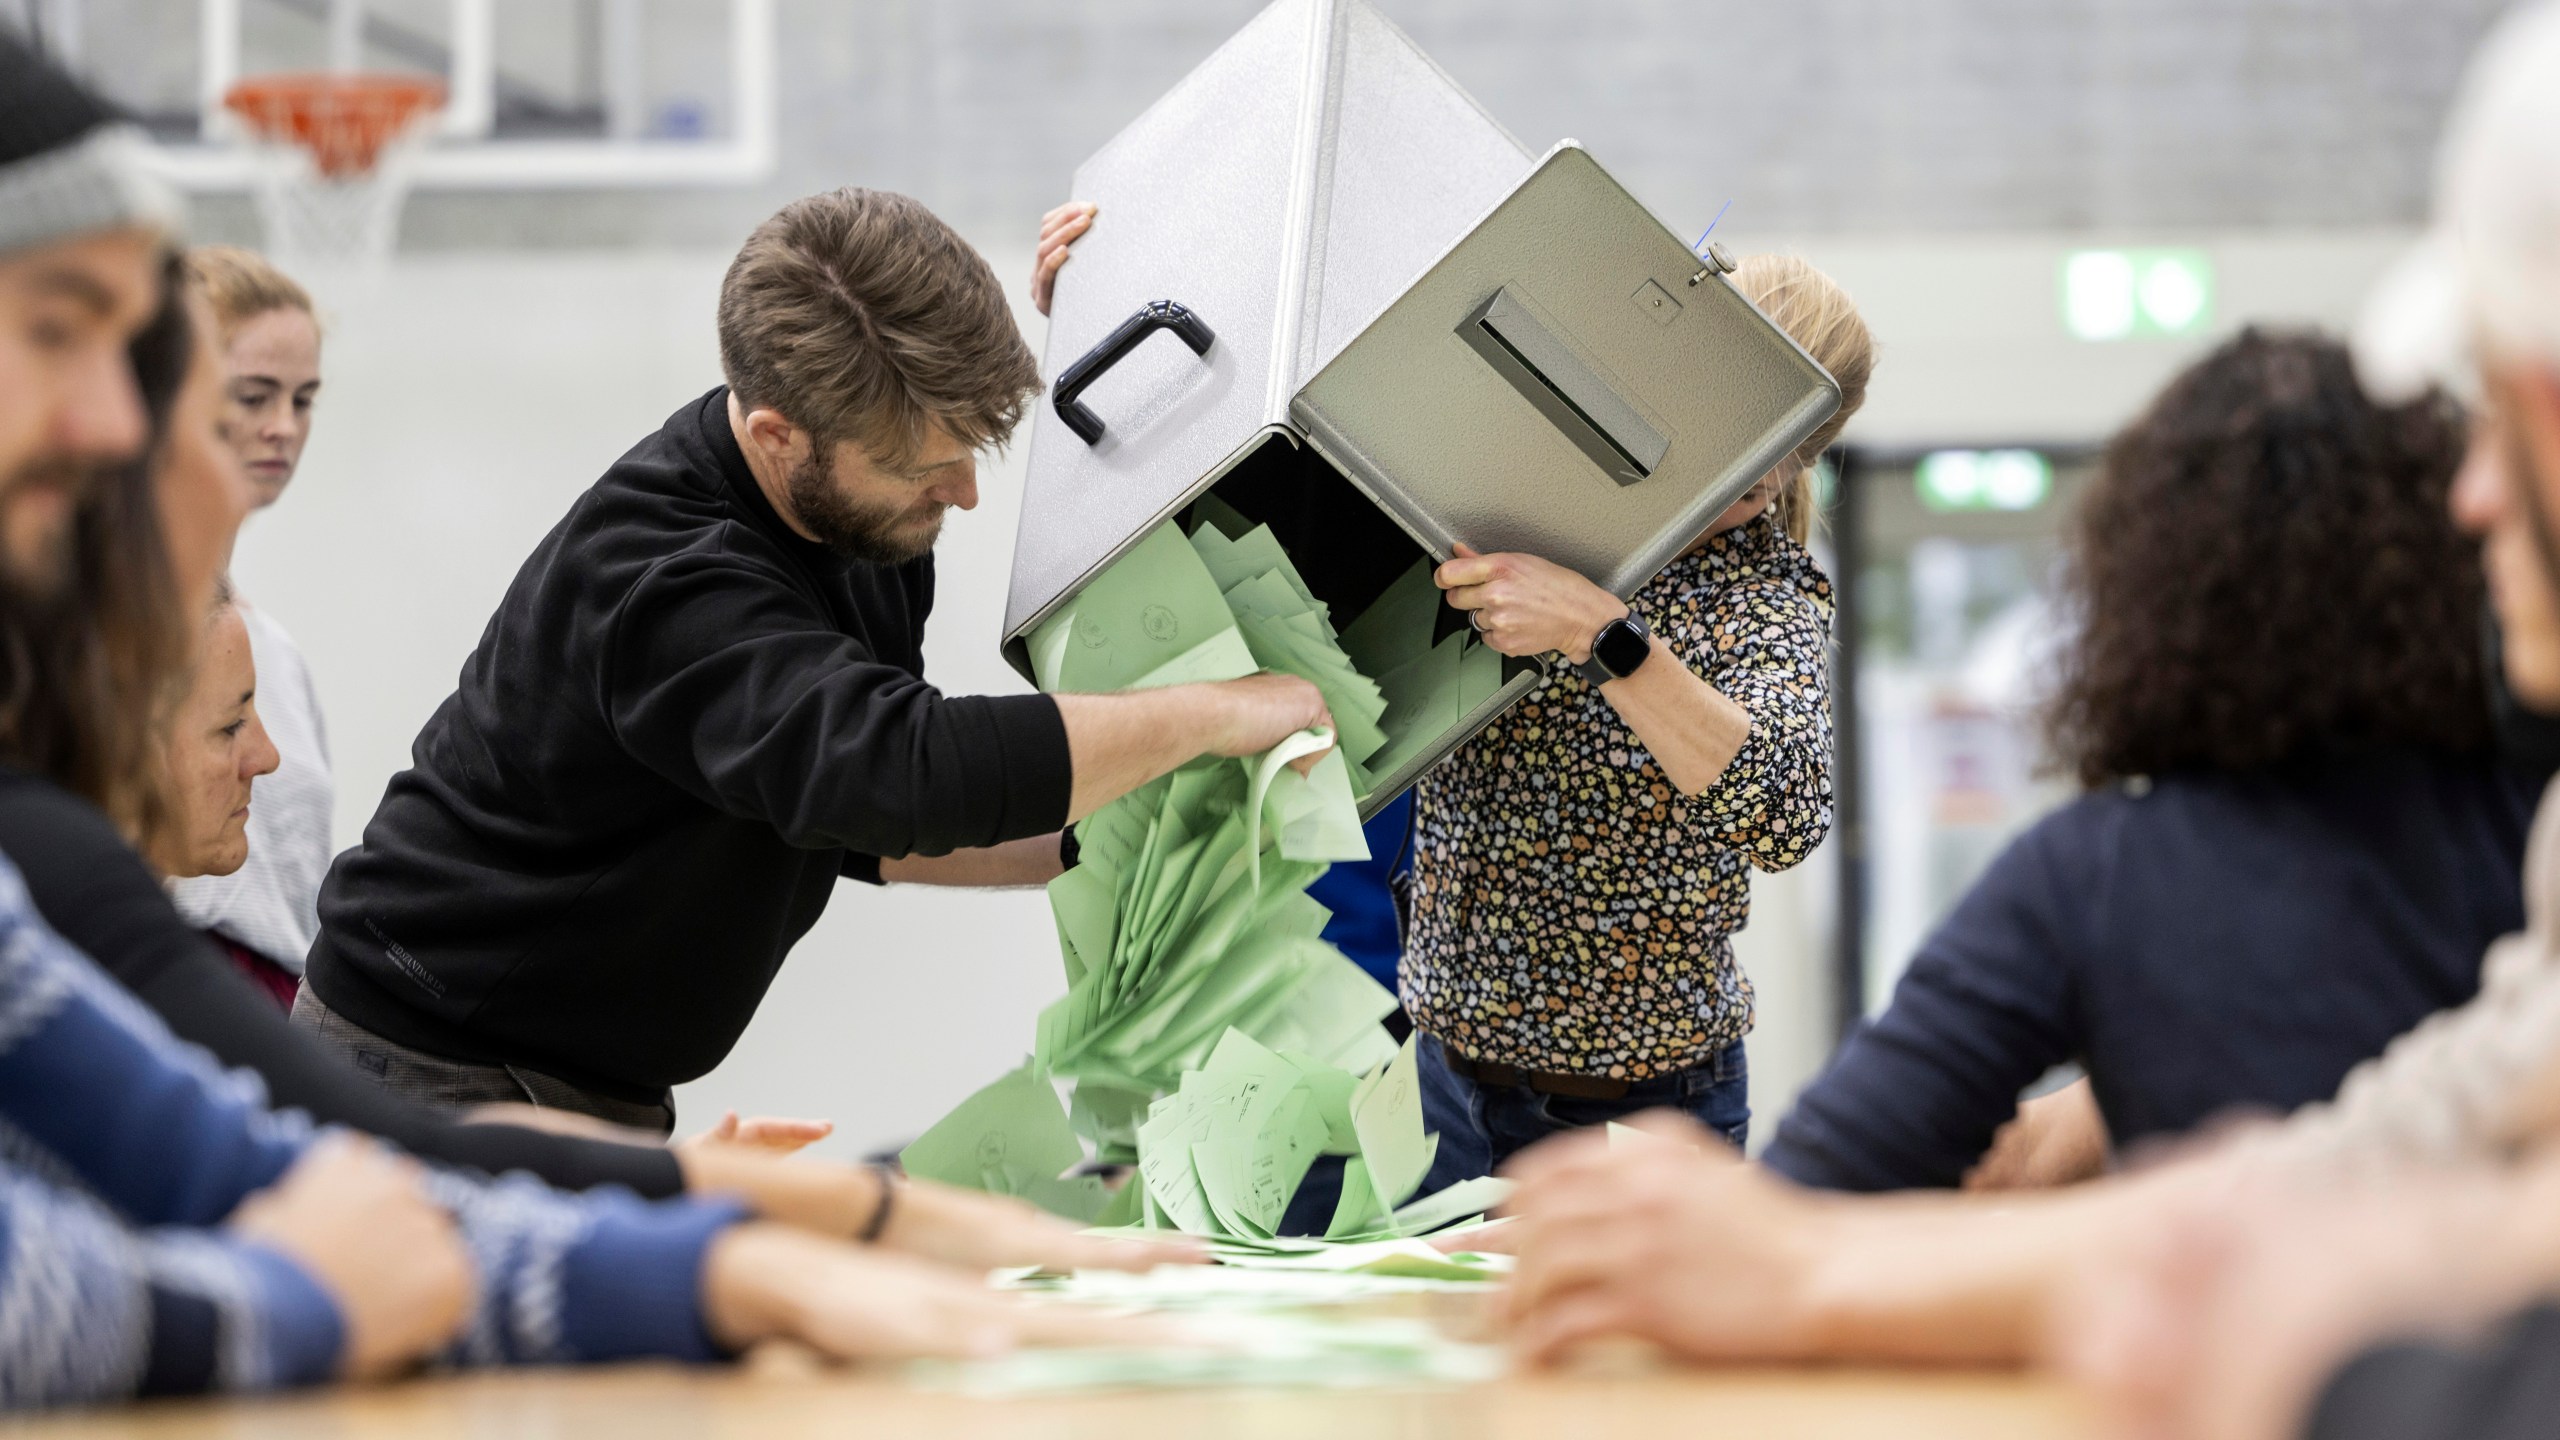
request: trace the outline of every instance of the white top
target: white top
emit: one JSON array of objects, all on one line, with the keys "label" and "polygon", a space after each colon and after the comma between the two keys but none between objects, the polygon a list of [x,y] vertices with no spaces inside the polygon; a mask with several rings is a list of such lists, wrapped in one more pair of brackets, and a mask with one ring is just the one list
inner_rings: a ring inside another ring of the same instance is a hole
[{"label": "white top", "polygon": [[249,636],[255,673],[255,708],[280,756],[279,769],[253,782],[246,863],[233,875],[197,877],[170,882],[169,889],[180,913],[197,927],[215,930],[299,975],[318,930],[315,899],[334,852],[331,831],[334,792],[322,710],[306,661],[286,631],[276,621],[244,600],[238,605]]}]

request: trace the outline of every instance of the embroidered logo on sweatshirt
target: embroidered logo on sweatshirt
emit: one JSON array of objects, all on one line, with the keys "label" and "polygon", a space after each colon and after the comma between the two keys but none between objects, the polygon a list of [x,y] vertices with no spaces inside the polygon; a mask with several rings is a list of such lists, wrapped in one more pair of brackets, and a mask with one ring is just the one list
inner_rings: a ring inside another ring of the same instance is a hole
[{"label": "embroidered logo on sweatshirt", "polygon": [[365,921],[366,928],[381,944],[386,955],[403,975],[439,999],[444,998],[446,988],[430,971],[401,945],[386,934],[371,918],[367,917]]}]

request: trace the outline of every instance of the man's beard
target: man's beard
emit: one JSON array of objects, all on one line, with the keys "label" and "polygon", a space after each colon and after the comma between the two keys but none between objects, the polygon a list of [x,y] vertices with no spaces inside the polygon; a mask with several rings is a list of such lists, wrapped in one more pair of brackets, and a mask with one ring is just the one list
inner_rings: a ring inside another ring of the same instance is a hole
[{"label": "man's beard", "polygon": [[837,490],[828,471],[814,455],[793,470],[787,480],[787,493],[800,523],[830,550],[857,561],[895,566],[929,555],[940,533],[941,519],[938,506],[930,524],[918,524],[919,509],[912,505],[864,505]]},{"label": "man's beard", "polygon": [[67,585],[72,567],[73,536],[82,499],[100,478],[96,464],[57,460],[36,462],[0,483],[0,590],[21,601],[40,603],[57,595]]}]

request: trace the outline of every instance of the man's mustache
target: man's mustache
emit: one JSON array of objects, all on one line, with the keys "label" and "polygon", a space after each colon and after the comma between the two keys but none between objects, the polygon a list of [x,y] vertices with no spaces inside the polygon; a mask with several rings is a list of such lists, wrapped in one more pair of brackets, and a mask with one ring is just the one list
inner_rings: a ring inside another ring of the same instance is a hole
[{"label": "man's mustache", "polygon": [[84,497],[98,482],[106,468],[95,461],[61,458],[35,460],[0,479],[0,501],[31,489],[58,489],[68,492],[76,499]]}]

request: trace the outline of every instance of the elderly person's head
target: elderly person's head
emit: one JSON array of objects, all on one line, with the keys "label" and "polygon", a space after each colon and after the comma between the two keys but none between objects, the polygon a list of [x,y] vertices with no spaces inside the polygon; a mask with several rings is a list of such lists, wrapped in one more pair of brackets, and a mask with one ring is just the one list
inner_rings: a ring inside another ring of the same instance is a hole
[{"label": "elderly person's head", "polygon": [[2434,232],[2377,296],[2358,333],[2358,360],[2371,384],[2392,393],[2447,375],[2476,380],[2479,396],[2473,441],[2453,497],[2462,524],[2481,536],[2489,581],[2502,630],[2504,678],[2516,698],[2535,711],[2560,715],[2560,5],[2545,3],[2515,10],[2486,42],[2466,79],[2440,154]]},{"label": "elderly person's head", "polygon": [[189,277],[207,300],[226,374],[221,434],[239,458],[259,508],[275,502],[294,476],[310,434],[314,406],[321,387],[321,335],[313,303],[304,288],[257,254],[226,245],[191,249],[185,260]]},{"label": "elderly person's head", "polygon": [[222,584],[199,632],[191,683],[171,713],[164,751],[169,814],[148,856],[168,878],[231,874],[247,860],[249,845],[247,827],[254,780],[275,770],[280,758],[258,717],[255,703],[256,679],[247,629],[227,582]]}]

